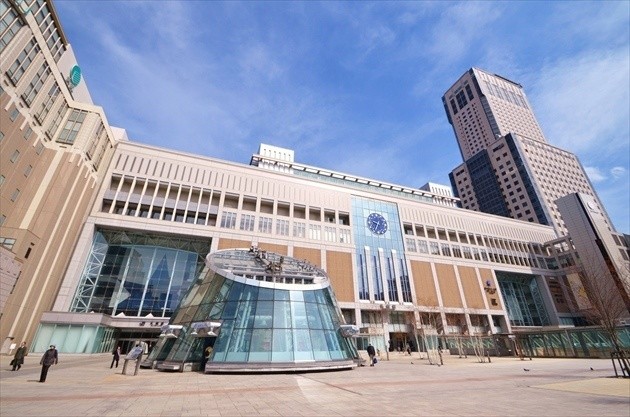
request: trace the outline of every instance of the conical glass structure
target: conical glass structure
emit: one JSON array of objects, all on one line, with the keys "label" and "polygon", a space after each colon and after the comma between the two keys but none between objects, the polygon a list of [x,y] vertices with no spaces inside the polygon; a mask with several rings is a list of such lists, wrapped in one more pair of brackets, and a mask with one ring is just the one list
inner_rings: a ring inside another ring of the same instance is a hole
[{"label": "conical glass structure", "polygon": [[201,369],[207,372],[276,372],[354,368],[359,355],[351,338],[354,327],[345,325],[326,273],[306,262],[253,248],[247,249],[233,249],[214,252],[206,256],[206,267],[181,303],[170,325],[163,327],[162,338],[148,359],[159,360],[158,369],[168,370]]}]

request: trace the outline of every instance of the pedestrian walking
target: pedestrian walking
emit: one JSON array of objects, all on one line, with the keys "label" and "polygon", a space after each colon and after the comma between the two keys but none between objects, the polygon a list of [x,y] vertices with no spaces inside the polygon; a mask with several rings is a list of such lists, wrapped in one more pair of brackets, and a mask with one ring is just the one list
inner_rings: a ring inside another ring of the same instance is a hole
[{"label": "pedestrian walking", "polygon": [[374,366],[375,362],[375,348],[370,344],[369,344],[366,349],[369,357],[370,359],[370,366]]},{"label": "pedestrian walking", "polygon": [[12,371],[14,371],[19,370],[24,362],[24,358],[27,354],[27,349],[26,342],[22,342],[20,346],[16,351],[14,358],[11,362],[12,366]]},{"label": "pedestrian walking", "polygon": [[112,353],[113,357],[110,367],[110,369],[113,368],[113,367],[115,363],[116,368],[118,368],[120,356],[121,354],[121,349],[119,345],[118,347],[116,347]]},{"label": "pedestrian walking", "polygon": [[39,382],[42,383],[46,381],[47,374],[50,367],[51,366],[58,363],[58,353],[56,349],[55,345],[50,345],[49,349],[45,352],[40,361],[41,366],[42,364],[42,369]]}]

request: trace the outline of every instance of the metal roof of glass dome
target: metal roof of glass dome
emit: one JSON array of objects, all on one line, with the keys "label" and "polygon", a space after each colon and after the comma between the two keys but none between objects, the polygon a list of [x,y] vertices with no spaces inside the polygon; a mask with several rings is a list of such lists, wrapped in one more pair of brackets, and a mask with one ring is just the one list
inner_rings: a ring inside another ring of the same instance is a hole
[{"label": "metal roof of glass dome", "polygon": [[249,249],[234,249],[224,250],[209,254],[206,259],[209,267],[242,278],[279,284],[297,284],[301,285],[316,284],[322,285],[328,283],[328,278],[325,272],[306,261],[280,255],[275,253],[262,250],[252,245]]}]

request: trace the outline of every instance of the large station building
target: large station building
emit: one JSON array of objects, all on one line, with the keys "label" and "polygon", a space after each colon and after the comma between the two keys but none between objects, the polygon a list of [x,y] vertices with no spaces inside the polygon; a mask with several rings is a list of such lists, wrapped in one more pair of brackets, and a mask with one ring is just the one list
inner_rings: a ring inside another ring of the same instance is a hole
[{"label": "large station building", "polygon": [[[107,352],[118,343],[125,351],[139,340],[155,343],[191,287],[203,276],[206,255],[225,250],[254,247],[313,265],[327,273],[343,321],[360,329],[354,346],[362,350],[369,343],[384,351],[411,344],[414,350],[426,348],[420,336],[490,335],[507,351],[510,347],[508,336],[525,330],[574,327],[584,324],[585,300],[579,297],[582,286],[577,271],[582,253],[554,222],[528,221],[461,208],[460,200],[435,183],[415,188],[299,163],[293,150],[261,144],[248,165],[136,143],[128,139],[125,130],[109,126],[104,110],[93,103],[51,1],[0,0],[0,249],[2,271],[0,349],[5,354],[24,339],[35,353],[54,343],[62,352]],[[602,226],[581,234],[582,221],[563,221],[562,228],[574,227],[586,251],[590,240],[597,239],[605,246],[608,264],[628,265],[627,242],[614,231],[603,209],[586,216]],[[575,220],[585,218],[583,200],[591,198],[598,209],[602,205],[589,194],[563,200],[558,209]]]}]

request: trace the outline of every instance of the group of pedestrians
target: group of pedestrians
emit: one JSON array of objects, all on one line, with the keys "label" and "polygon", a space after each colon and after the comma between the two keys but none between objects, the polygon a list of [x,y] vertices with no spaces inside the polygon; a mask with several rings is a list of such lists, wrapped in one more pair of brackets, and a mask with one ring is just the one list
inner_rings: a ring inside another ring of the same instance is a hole
[{"label": "group of pedestrians", "polygon": [[[38,382],[42,383],[46,381],[49,368],[54,364],[58,364],[58,352],[56,349],[55,345],[50,345],[49,349],[45,352],[40,361],[40,365],[42,365],[42,369],[40,374],[40,378]],[[11,371],[18,371],[24,363],[24,359],[28,354],[27,343],[23,341],[16,351],[11,362],[12,367]]]},{"label": "group of pedestrians", "polygon": [[[49,369],[52,365],[56,365],[58,362],[58,352],[55,345],[50,345],[48,350],[43,355],[40,361],[40,365],[42,365],[39,381],[37,382],[44,383],[46,380]],[[28,354],[28,350],[26,342],[22,342],[20,346],[18,347],[10,364],[12,368],[11,371],[19,371],[24,363],[25,358]],[[114,364],[118,369],[119,362],[121,355],[121,347],[117,346],[112,353],[113,356],[110,368],[114,368]]]}]

